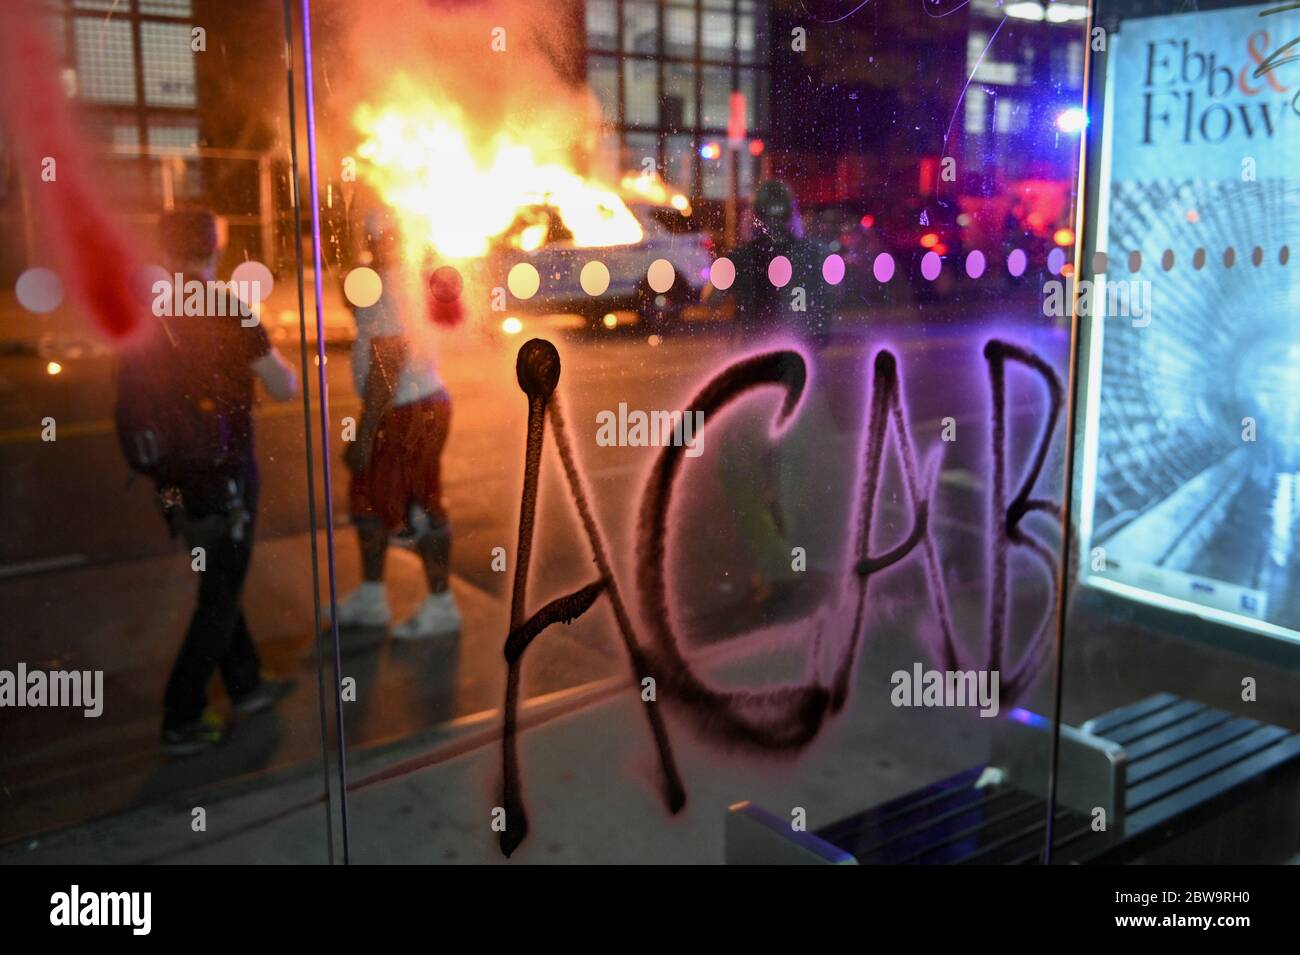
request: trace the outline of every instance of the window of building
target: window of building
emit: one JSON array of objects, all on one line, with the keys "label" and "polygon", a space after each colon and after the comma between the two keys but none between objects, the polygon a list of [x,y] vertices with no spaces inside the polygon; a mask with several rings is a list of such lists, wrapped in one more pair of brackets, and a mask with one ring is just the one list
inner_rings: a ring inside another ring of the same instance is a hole
[{"label": "window of building", "polygon": [[[586,11],[587,80],[599,101],[606,126],[617,139],[622,156],[650,154],[667,182],[696,198],[722,198],[726,194],[730,158],[725,151],[733,91],[745,96],[746,136],[762,139],[768,119],[768,98],[770,94],[769,7],[767,0],[587,0]],[[760,160],[749,151],[747,142],[739,146],[737,183],[753,182]],[[716,158],[701,158],[701,148],[716,143],[723,145],[723,154]]]},{"label": "window of building", "polygon": [[668,56],[694,58],[698,18],[698,11],[694,4],[677,2],[665,9],[665,34],[664,53]]},{"label": "window of building", "polygon": [[682,63],[672,62],[664,64],[664,125],[671,129],[682,129],[695,126],[696,118],[696,97],[698,77],[698,66],[694,63]]},{"label": "window of building", "polygon": [[178,106],[191,107],[196,105],[195,72],[190,29],[187,25],[144,22],[140,26],[146,105]]},{"label": "window of building", "polygon": [[588,0],[586,7],[586,28],[587,44],[590,49],[601,50],[618,50],[618,14],[615,0]]},{"label": "window of building", "polygon": [[587,82],[599,102],[602,114],[608,121],[616,123],[620,108],[619,99],[618,60],[611,56],[588,55],[587,64]]},{"label": "window of building", "polygon": [[635,59],[623,61],[625,91],[624,116],[626,124],[644,126],[659,126],[657,64],[652,60]]},{"label": "window of building", "polygon": [[[61,36],[67,88],[85,106],[87,134],[101,147],[117,151],[194,149],[200,140],[195,52],[192,48],[192,0],[73,0],[64,7]],[[155,158],[147,152],[141,155],[143,181],[160,182]],[[189,169],[189,182],[198,183],[199,169]]]},{"label": "window of building", "polygon": [[82,99],[92,103],[117,104],[134,104],[138,97],[131,23],[121,20],[108,20],[95,17],[78,17],[74,22],[75,63],[78,76],[77,90]]},{"label": "window of building", "polygon": [[623,52],[654,55],[658,50],[658,13],[657,4],[651,0],[623,0],[623,44]]},{"label": "window of building", "polygon": [[188,17],[192,15],[192,5],[191,0],[139,0],[139,9],[142,14],[153,14],[161,16]]}]

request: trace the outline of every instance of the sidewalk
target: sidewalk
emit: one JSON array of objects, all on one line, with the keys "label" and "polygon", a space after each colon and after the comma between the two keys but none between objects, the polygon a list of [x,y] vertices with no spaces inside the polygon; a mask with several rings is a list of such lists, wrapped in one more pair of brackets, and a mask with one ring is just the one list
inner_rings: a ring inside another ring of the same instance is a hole
[{"label": "sidewalk", "polygon": [[[659,801],[653,779],[656,764],[638,694],[626,679],[617,678],[526,705],[522,721],[538,723],[520,734],[519,753],[532,830],[510,862],[594,863],[722,863],[726,807],[747,798],[782,816],[802,806],[811,830],[984,760],[989,723],[968,712],[897,709],[889,704],[889,660],[915,658],[905,623],[880,633],[857,668],[857,688],[843,714],[828,725],[808,750],[796,758],[745,755],[704,743],[668,709],[669,731],[689,799],[683,812],[671,818]],[[351,860],[361,863],[487,863],[503,861],[490,822],[500,780],[499,716],[488,712],[453,723],[444,732],[350,758]],[[326,816],[319,765],[194,797],[192,801],[158,805],[51,834],[33,843],[0,847],[0,862],[323,863],[326,859]],[[751,635],[701,669],[717,682],[730,684],[772,674],[775,656],[807,645],[801,628],[786,627]],[[207,812],[207,832],[191,832],[191,810],[200,804]]]},{"label": "sidewalk", "polygon": [[[15,709],[6,711],[5,736],[24,743],[0,751],[0,841],[173,797],[222,780],[307,765],[319,780],[321,759],[320,715],[311,590],[309,534],[265,540],[257,547],[244,602],[266,669],[298,679],[297,689],[276,710],[237,725],[230,743],[200,758],[164,762],[157,753],[162,690],[193,605],[195,583],[186,553],[81,567],[6,581],[4,590],[14,630],[6,644],[8,668],[21,658],[31,667],[104,670],[105,707],[101,717],[87,720],[79,710]],[[458,718],[499,707],[505,689],[500,647],[509,619],[505,602],[456,577],[452,584],[465,621],[460,638],[396,645],[380,631],[353,631],[342,634],[343,674],[357,680],[357,701],[344,708],[349,747],[358,749],[420,733]],[[551,642],[525,690],[543,693],[612,674],[615,661],[581,649],[581,641],[565,637]],[[388,584],[395,619],[411,613],[425,592],[422,571],[414,553],[391,550]],[[338,582],[342,593],[359,579],[358,557],[347,526],[338,530]],[[332,683],[332,653],[324,640],[327,694]],[[213,704],[226,704],[218,681],[213,681]]]}]

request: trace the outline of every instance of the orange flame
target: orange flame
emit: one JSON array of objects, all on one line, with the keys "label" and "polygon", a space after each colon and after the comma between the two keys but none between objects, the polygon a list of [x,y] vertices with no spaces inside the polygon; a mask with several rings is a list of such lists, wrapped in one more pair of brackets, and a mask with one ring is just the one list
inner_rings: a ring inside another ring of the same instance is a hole
[{"label": "orange flame", "polygon": [[397,96],[382,105],[362,104],[355,112],[354,123],[361,136],[358,170],[399,218],[409,257],[418,258],[430,249],[446,260],[485,256],[496,243],[531,250],[552,236],[543,207],[555,208],[574,246],[603,247],[639,242],[643,229],[616,191],[584,178],[561,156],[556,144],[565,141],[542,122],[526,130],[485,129],[469,120],[456,104],[436,101],[406,81],[397,82]]}]

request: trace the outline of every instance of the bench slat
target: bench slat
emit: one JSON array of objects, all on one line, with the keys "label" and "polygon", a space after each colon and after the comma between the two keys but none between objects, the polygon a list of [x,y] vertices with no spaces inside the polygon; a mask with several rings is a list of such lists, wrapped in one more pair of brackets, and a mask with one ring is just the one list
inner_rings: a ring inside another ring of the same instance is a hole
[{"label": "bench slat", "polygon": [[1014,800],[1006,810],[992,814],[962,829],[948,829],[938,841],[919,851],[897,860],[901,864],[915,863],[928,864],[954,864],[992,841],[998,841],[1010,832],[1018,832],[1045,816],[1045,803],[1039,798],[1017,792],[1023,799]]},{"label": "bench slat", "polygon": [[1139,701],[1110,711],[1084,723],[1080,729],[1094,735],[1106,736],[1109,731],[1135,719],[1145,716],[1179,701],[1179,697],[1167,692],[1162,692]]},{"label": "bench slat", "polygon": [[1131,787],[1241,737],[1258,728],[1259,724],[1254,720],[1240,718],[1227,721],[1148,758],[1130,762],[1127,771],[1127,784]]},{"label": "bench slat", "polygon": [[1155,800],[1163,798],[1266,748],[1288,735],[1288,730],[1275,726],[1262,726],[1233,742],[1224,745],[1202,756],[1140,784],[1128,788],[1126,796],[1126,814],[1130,814]]},{"label": "bench slat", "polygon": [[[985,847],[978,852],[962,860],[960,864],[1002,865],[1019,863],[1023,860],[1041,859],[1046,836],[1046,828],[1042,819],[1046,815],[1044,803],[1043,811],[1033,825],[1019,833],[1010,835]],[[1061,806],[1055,814],[1055,831],[1065,826],[1074,827],[1083,816]]]},{"label": "bench slat", "polygon": [[1125,835],[1136,834],[1164,822],[1193,805],[1207,801],[1283,764],[1300,756],[1300,735],[1293,735],[1281,740],[1271,747],[1206,778],[1184,791],[1154,803],[1126,818]]},{"label": "bench slat", "polygon": [[1173,704],[1141,719],[1130,722],[1119,728],[1100,735],[1125,747],[1146,736],[1184,721],[1208,709],[1205,705],[1196,701],[1184,700]]},{"label": "bench slat", "polygon": [[891,850],[891,846],[908,842],[915,845],[922,845],[927,841],[932,841],[948,827],[963,824],[962,819],[969,820],[970,814],[977,811],[986,816],[1002,810],[1011,801],[1016,791],[1008,788],[979,790],[966,788],[967,798],[951,800],[949,808],[939,812],[930,811],[905,820],[900,817],[876,824],[859,824],[850,832],[831,832],[831,827],[817,832],[819,837],[840,846],[859,858]]},{"label": "bench slat", "polygon": [[1207,731],[1231,719],[1231,714],[1219,710],[1207,709],[1191,718],[1134,742],[1124,748],[1130,763],[1147,757],[1198,733]]}]

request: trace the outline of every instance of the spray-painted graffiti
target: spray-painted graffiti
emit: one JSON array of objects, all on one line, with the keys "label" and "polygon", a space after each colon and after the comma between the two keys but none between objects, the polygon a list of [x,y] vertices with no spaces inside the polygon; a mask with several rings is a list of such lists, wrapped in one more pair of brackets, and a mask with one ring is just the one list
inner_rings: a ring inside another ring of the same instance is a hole
[{"label": "spray-painted graffiti", "polygon": [[[855,524],[853,560],[854,611],[848,635],[831,647],[819,627],[810,636],[809,673],[804,682],[753,689],[718,688],[700,676],[683,654],[671,622],[673,609],[666,581],[666,542],[673,491],[684,458],[682,446],[664,446],[643,489],[636,526],[637,592],[648,643],[637,636],[575,458],[556,391],[561,371],[559,354],[551,343],[536,338],[520,347],[516,373],[529,405],[525,466],[509,633],[504,651],[508,669],[502,744],[505,827],[500,836],[501,849],[508,857],[526,837],[529,827],[518,760],[517,714],[523,658],[528,645],[552,624],[570,622],[586,612],[602,594],[609,597],[621,639],[638,682],[651,677],[663,697],[677,703],[703,738],[762,751],[793,751],[807,745],[844,706],[864,636],[870,580],[920,549],[939,623],[930,653],[945,670],[980,667],[1001,672],[1003,691],[1012,702],[1028,690],[1048,658],[1047,626],[1057,598],[1056,561],[1051,549],[1024,527],[1024,519],[1035,510],[1058,515],[1059,503],[1033,496],[1060,418],[1065,390],[1053,369],[1032,351],[1006,341],[991,339],[983,348],[991,395],[991,506],[988,641],[983,660],[968,662],[958,644],[930,518],[936,478],[922,472],[903,401],[899,366],[893,353],[882,348],[874,357]],[[567,482],[599,572],[598,579],[526,616],[526,602],[542,447],[549,422]],[[805,358],[795,350],[776,350],[740,359],[716,374],[688,404],[711,422],[722,409],[751,391],[774,386],[784,392],[774,427],[779,430],[790,424],[808,382]],[[1010,361],[1036,372],[1046,389],[1047,415],[1015,492],[1008,493],[1006,370]],[[1049,608],[1017,659],[1008,659],[1009,559],[1014,548],[1022,548],[1042,563],[1053,581]],[[891,429],[902,474],[912,527],[904,539],[881,553],[871,553],[872,531]],[[658,755],[661,796],[671,814],[685,806],[686,794],[659,706],[646,704],[644,710]],[[830,659],[829,673],[822,675],[816,662]]]}]

